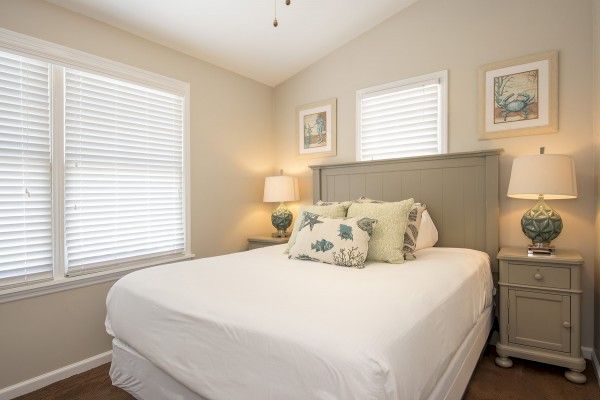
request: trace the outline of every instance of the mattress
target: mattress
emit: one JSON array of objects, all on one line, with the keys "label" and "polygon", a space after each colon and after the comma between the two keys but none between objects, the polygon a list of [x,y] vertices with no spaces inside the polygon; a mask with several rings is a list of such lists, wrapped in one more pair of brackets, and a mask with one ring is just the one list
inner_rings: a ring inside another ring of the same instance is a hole
[{"label": "mattress", "polygon": [[[167,399],[188,400],[207,400],[189,389],[158,368],[148,360],[133,349],[114,337],[112,347],[112,360],[109,374],[113,385],[125,390],[137,399],[150,400],[163,400]],[[453,357],[445,371],[438,381],[427,400],[460,400],[463,396],[465,390],[482,351],[485,347],[492,324],[492,307],[488,306],[482,313],[476,324],[467,336]]]},{"label": "mattress", "polygon": [[107,331],[194,393],[211,400],[230,399],[427,399],[455,353],[486,307],[491,304],[492,282],[488,258],[485,253],[465,249],[431,248],[417,252],[417,260],[398,265],[371,263],[361,270],[288,259],[283,253],[284,245],[223,256],[184,262],[151,268],[129,274],[114,285],[107,298]]}]

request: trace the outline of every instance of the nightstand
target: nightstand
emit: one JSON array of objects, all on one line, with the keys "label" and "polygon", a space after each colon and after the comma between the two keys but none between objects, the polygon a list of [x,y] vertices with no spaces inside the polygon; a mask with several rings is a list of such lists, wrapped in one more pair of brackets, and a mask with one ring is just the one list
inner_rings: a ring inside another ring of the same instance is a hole
[{"label": "nightstand", "polygon": [[512,366],[511,356],[566,367],[565,377],[570,381],[576,383],[585,383],[586,377],[581,373],[585,368],[586,364],[581,354],[580,339],[581,323],[580,312],[581,294],[581,270],[584,260],[577,252],[558,249],[554,256],[527,256],[527,248],[502,248],[498,254],[500,298],[499,302],[500,328],[500,340],[497,345],[496,365],[507,368]]},{"label": "nightstand", "polygon": [[287,243],[290,237],[281,238],[277,237],[273,237],[269,233],[264,235],[259,235],[253,236],[248,238],[248,250],[250,250],[264,247]]}]

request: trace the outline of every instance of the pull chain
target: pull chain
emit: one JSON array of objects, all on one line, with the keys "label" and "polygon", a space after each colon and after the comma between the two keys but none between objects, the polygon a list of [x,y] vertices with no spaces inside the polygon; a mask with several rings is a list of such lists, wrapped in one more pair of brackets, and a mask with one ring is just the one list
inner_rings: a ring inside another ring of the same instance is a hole
[{"label": "pull chain", "polygon": [[[277,0],[274,0],[274,16],[273,25],[274,27],[278,27],[277,12]],[[287,6],[291,5],[291,0],[285,0],[285,5]]]}]

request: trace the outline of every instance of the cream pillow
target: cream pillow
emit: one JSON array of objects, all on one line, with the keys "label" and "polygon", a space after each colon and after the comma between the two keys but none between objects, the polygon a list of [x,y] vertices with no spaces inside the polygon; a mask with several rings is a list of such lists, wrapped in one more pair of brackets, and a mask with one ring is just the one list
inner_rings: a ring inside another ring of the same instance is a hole
[{"label": "cream pillow", "polygon": [[320,205],[316,205],[302,206],[298,214],[299,216],[296,220],[291,234],[288,243],[285,253],[288,253],[295,241],[296,235],[299,229],[301,222],[303,212],[310,212],[324,217],[335,218],[342,218],[346,217],[348,206],[343,203],[334,203],[336,204]]},{"label": "cream pillow", "polygon": [[434,247],[438,240],[438,231],[427,209],[422,214],[421,222],[419,226],[419,233],[417,238],[415,250],[419,250],[425,248]]},{"label": "cream pillow", "polygon": [[404,263],[404,257],[403,249],[404,241],[404,235],[408,221],[408,214],[414,202],[413,198],[399,202],[369,203],[353,203],[348,210],[348,217],[370,218],[378,220],[378,223],[375,225],[369,246],[367,260],[372,261],[380,261],[392,263]]},{"label": "cream pillow", "polygon": [[369,248],[369,242],[373,228],[377,221],[369,218],[354,218],[338,219],[323,217],[310,212],[304,212],[299,219],[301,221],[300,228],[297,233],[295,242],[290,249],[289,258],[303,260],[316,261],[348,267],[363,268]]}]

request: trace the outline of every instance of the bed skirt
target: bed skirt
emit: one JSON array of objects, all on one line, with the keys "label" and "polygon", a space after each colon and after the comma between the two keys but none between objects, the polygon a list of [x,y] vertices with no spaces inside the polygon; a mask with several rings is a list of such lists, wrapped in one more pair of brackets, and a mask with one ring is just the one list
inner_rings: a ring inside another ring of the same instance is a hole
[{"label": "bed skirt", "polygon": [[[110,371],[110,375],[113,385],[123,389],[138,399],[143,400],[208,400],[192,391],[165,372],[157,367],[129,346],[115,337],[112,342],[113,348],[112,361]],[[475,325],[469,333],[451,360],[446,370],[437,383],[427,400],[460,400],[467,386],[474,369],[487,343],[487,339],[492,326],[492,307],[490,306],[483,311]]]}]

